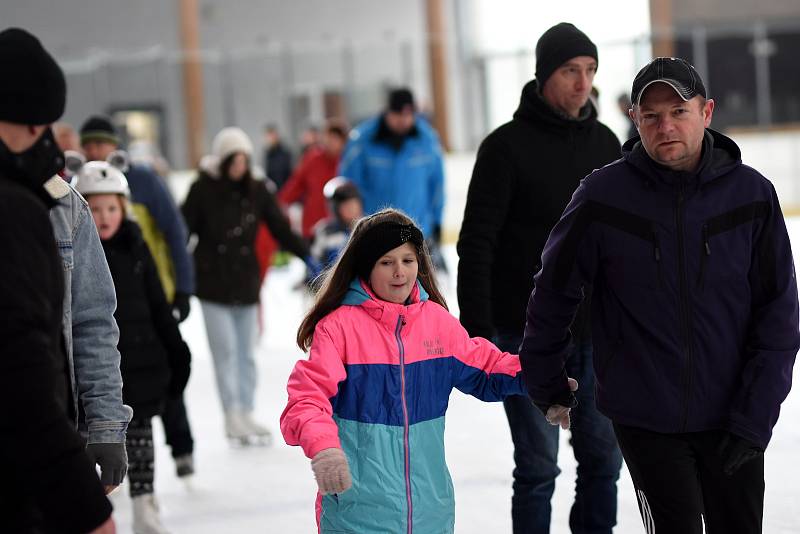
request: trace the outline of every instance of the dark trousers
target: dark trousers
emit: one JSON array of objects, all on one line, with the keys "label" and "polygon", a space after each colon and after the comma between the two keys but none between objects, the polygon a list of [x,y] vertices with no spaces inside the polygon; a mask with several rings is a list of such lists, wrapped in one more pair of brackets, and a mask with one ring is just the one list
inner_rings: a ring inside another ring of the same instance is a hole
[{"label": "dark trousers", "polygon": [[[579,403],[571,414],[571,445],[578,464],[574,503],[571,509],[569,521],[572,534],[610,534],[616,522],[617,504],[617,482],[622,461],[611,422],[596,409],[594,397],[594,377],[591,342],[581,342],[572,349],[566,367],[568,375],[578,381],[579,389],[576,393]],[[503,401],[513,440],[515,462],[512,505],[513,534],[546,534],[550,532],[551,500],[559,470],[557,463],[559,443],[559,427],[550,425],[526,396],[512,396]],[[517,354],[523,338],[521,334],[499,332],[495,342],[501,350]]]},{"label": "dark trousers", "polygon": [[152,424],[150,417],[138,417],[134,416],[128,426],[126,436],[126,446],[128,458],[128,469],[127,474],[130,486],[130,496],[134,497],[153,493],[154,473],[154,450]]},{"label": "dark trousers", "polygon": [[176,399],[169,398],[165,401],[163,412],[161,415],[167,444],[171,447],[171,453],[173,458],[193,453],[193,449],[194,443],[188,418],[184,402],[182,396]]},{"label": "dark trousers", "polygon": [[722,470],[724,460],[718,450],[724,435],[723,431],[711,431],[676,434],[662,434],[634,427],[615,424],[614,428],[633,481],[646,533],[671,534],[702,534],[704,521],[706,534],[759,534],[762,530],[764,487],[764,461],[762,455],[745,464],[731,476],[726,476]]}]

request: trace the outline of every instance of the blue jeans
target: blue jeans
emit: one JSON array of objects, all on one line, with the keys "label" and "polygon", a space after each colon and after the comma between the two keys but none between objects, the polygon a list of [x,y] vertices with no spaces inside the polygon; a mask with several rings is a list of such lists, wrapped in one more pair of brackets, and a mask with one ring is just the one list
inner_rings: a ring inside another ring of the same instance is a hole
[{"label": "blue jeans", "polygon": [[[598,412],[594,398],[594,376],[591,341],[583,341],[571,349],[566,365],[567,374],[578,381],[579,389],[576,393],[579,404],[571,413],[571,445],[578,464],[575,497],[569,521],[572,534],[610,534],[616,522],[617,502],[617,482],[622,462],[622,458],[610,420]],[[512,505],[513,534],[546,534],[550,532],[551,510],[551,499],[560,470],[557,465],[559,441],[559,427],[548,424],[540,410],[525,396],[510,396],[504,402],[514,445],[514,458],[515,462]],[[506,352],[518,353],[522,340],[522,334],[500,331],[495,340],[497,346]]]},{"label": "blue jeans", "polygon": [[254,351],[257,317],[257,305],[226,305],[200,300],[209,344],[214,363],[215,374],[222,407],[225,412],[238,411],[248,413],[253,411],[257,372],[253,351]]}]

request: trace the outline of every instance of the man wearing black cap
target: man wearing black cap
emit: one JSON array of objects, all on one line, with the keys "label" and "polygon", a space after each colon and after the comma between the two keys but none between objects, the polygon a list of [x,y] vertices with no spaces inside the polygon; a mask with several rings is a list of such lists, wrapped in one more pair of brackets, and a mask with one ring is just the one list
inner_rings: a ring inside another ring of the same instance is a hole
[{"label": "man wearing black cap", "polygon": [[775,191],[769,180],[742,163],[740,150],[732,140],[709,128],[714,107],[695,68],[680,58],[657,58],[640,71],[632,85],[630,114],[640,134],[623,145],[623,158],[591,174],[582,182],[545,246],[542,268],[528,306],[526,332],[520,355],[530,394],[556,424],[569,419],[570,394],[564,362],[568,327],[586,286],[592,286],[593,335],[598,408],[611,419],[632,478],[646,532],[693,534],[709,533],[760,533],[763,510],[764,452],[791,384],[792,370],[799,345],[797,285],[789,239]]},{"label": "man wearing black cap", "polygon": [[400,209],[413,218],[426,237],[438,241],[440,235],[444,197],[444,178],[442,152],[437,133],[428,122],[417,114],[413,95],[408,88],[397,88],[389,93],[385,112],[355,127],[350,133],[350,139],[343,152],[338,174],[350,179],[358,188],[362,195],[365,214],[371,214],[384,207],[392,207]]},{"label": "man wearing black cap", "polygon": [[[473,171],[459,240],[458,295],[461,322],[471,335],[493,339],[501,349],[518,353],[525,326],[525,309],[535,273],[540,269],[540,255],[548,235],[584,175],[620,157],[620,145],[613,133],[597,119],[597,113],[589,98],[598,61],[596,47],[589,38],[572,24],[561,23],[544,32],[536,46],[536,77],[523,88],[520,104],[512,120],[491,133],[481,144]],[[585,312],[573,322],[567,368],[580,385],[571,441],[578,464],[575,502],[569,515],[572,533],[610,533],[616,522],[617,497],[616,485],[622,461],[610,421],[595,410],[591,340]],[[526,397],[514,396],[504,402],[515,450],[514,491],[511,508],[515,533],[548,533],[550,528],[551,498],[559,471],[557,461],[559,432]]]},{"label": "man wearing black cap", "polygon": [[0,267],[0,385],[0,471],[3,475],[0,491],[0,516],[4,533],[81,532],[113,533],[115,529],[109,503],[80,437],[70,422],[68,366],[61,335],[63,276],[61,263],[47,212],[70,188],[57,174],[65,162],[49,125],[60,117],[65,107],[66,86],[62,71],[36,38],[24,30],[13,28],[0,32],[0,67],[5,75],[0,86],[0,242],[5,250]]}]

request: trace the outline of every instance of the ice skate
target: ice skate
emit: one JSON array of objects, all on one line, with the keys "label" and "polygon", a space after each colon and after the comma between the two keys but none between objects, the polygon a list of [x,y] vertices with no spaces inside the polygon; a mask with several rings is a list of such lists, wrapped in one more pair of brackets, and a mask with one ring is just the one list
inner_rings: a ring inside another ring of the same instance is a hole
[{"label": "ice skate", "polygon": [[242,421],[249,432],[251,437],[251,444],[262,446],[271,446],[273,439],[271,431],[266,427],[256,422],[252,417],[252,413],[245,413],[241,415]]},{"label": "ice skate", "polygon": [[250,446],[250,439],[253,433],[244,420],[242,414],[236,411],[231,411],[226,413],[225,418],[225,432],[232,445],[246,446]]},{"label": "ice skate", "polygon": [[195,473],[194,462],[192,454],[185,454],[175,458],[176,475],[180,478],[188,477]]},{"label": "ice skate", "polygon": [[133,530],[134,534],[170,534],[161,522],[158,505],[153,494],[146,494],[132,498],[133,518]]}]

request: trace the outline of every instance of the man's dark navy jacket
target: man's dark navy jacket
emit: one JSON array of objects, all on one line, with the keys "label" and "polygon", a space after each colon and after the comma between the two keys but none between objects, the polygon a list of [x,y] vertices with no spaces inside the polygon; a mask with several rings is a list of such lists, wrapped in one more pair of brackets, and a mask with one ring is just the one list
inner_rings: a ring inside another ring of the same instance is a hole
[{"label": "man's dark navy jacket", "polygon": [[527,309],[527,322],[521,357],[530,395],[540,405],[563,403],[569,397],[563,363],[569,339],[568,328],[586,287],[592,290],[592,327],[598,408],[615,422],[664,433],[724,429],[766,448],[782,402],[791,387],[792,369],[799,344],[797,287],[789,239],[773,185],[760,174],[741,162],[741,152],[731,139],[707,129],[699,170],[693,173],[669,171],[650,160],[637,137],[623,146],[623,158],[585,177],[550,237],[543,252],[543,269],[538,273]]}]

